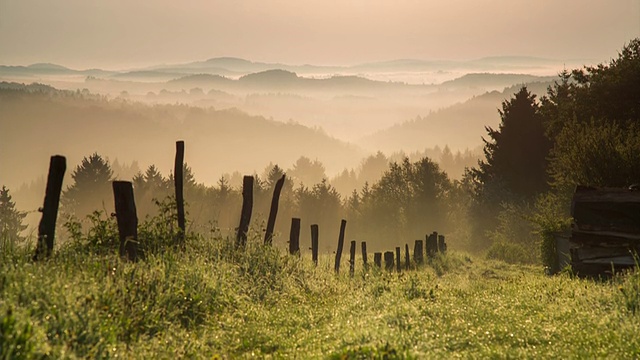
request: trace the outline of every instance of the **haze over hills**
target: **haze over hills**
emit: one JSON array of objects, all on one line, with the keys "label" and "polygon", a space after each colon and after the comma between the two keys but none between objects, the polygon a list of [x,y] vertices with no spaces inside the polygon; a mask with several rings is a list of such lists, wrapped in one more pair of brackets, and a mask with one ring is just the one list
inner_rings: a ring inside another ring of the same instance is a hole
[{"label": "haze over hills", "polygon": [[271,162],[280,164],[284,168],[289,167],[302,155],[322,161],[330,174],[342,170],[342,166],[355,167],[365,154],[355,147],[335,139],[322,132],[294,123],[283,123],[256,116],[252,116],[237,110],[215,110],[182,105],[149,105],[119,100],[108,100],[99,95],[62,91],[47,87],[0,83],[0,106],[3,120],[0,125],[3,140],[0,144],[0,167],[3,171],[3,183],[16,188],[23,182],[34,179],[46,173],[49,156],[53,154],[67,155],[69,167],[76,165],[82,158],[96,152],[125,163],[137,160],[142,168],[155,163],[166,176],[173,165],[174,144],[177,139],[184,139],[187,147],[185,158],[196,174],[198,180],[213,185],[223,173],[260,171]]},{"label": "haze over hills", "polygon": [[[193,169],[204,182],[213,183],[223,173],[237,170],[247,172],[259,170],[269,162],[277,162],[286,167],[302,155],[324,161],[329,177],[346,168],[354,168],[365,154],[382,150],[388,154],[402,150],[412,152],[448,145],[452,151],[474,149],[481,144],[485,125],[495,126],[499,120],[496,108],[522,84],[539,87],[542,94],[558,70],[547,70],[547,75],[508,71],[515,69],[542,69],[556,64],[552,59],[496,57],[464,62],[448,61],[399,60],[344,67],[260,63],[236,58],[217,58],[203,61],[122,71],[77,70],[53,64],[35,64],[28,66],[0,66],[0,80],[15,80],[25,83],[40,82],[64,91],[50,89],[43,85],[22,85],[3,83],[2,114],[2,136],[38,145],[22,150],[29,161],[45,162],[52,153],[62,152],[71,153],[70,164],[96,150],[124,162],[138,159],[143,166],[150,163],[171,163],[172,143],[178,138],[183,138],[196,149]],[[448,79],[437,84],[381,80],[400,74],[420,75],[420,71]],[[47,164],[39,164],[37,171],[26,171],[13,181],[31,181]],[[16,152],[20,145],[2,141],[3,153]],[[13,159],[2,161],[2,168],[18,166]],[[455,72],[473,67],[478,71],[454,76]],[[482,69],[497,69],[501,66],[502,71],[481,73]],[[132,158],[132,144],[140,145]],[[35,135],[31,129],[47,129]],[[235,154],[235,149],[243,149],[241,155]]]},{"label": "haze over hills", "polygon": [[96,75],[133,80],[141,80],[147,77],[166,80],[174,79],[185,75],[202,74],[220,75],[236,79],[244,75],[271,70],[284,70],[308,77],[329,77],[335,75],[356,75],[374,80],[406,82],[416,84],[437,84],[470,73],[478,72],[507,73],[524,73],[545,76],[554,75],[563,68],[580,67],[594,63],[593,61],[582,59],[551,59],[517,56],[501,56],[497,57],[488,57],[464,61],[403,59],[360,64],[349,66],[326,66],[306,64],[298,65],[275,63],[255,62],[239,58],[227,57],[212,58],[207,60],[178,64],[164,64],[147,67],[117,70],[90,69],[78,70],[55,64],[36,64],[25,66],[0,65],[0,77],[23,76],[33,77],[52,75]]}]

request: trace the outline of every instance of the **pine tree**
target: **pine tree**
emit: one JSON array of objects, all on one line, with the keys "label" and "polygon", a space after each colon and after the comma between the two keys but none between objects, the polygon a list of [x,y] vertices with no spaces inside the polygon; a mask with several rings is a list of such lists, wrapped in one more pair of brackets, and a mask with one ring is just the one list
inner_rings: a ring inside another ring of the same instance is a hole
[{"label": "pine tree", "polygon": [[28,227],[22,224],[23,221],[26,216],[26,212],[21,212],[17,210],[8,189],[3,185],[0,194],[0,239],[4,244],[7,240],[9,244],[15,244],[25,239],[19,234]]},{"label": "pine tree", "polygon": [[109,214],[113,207],[113,196],[110,182],[113,180],[113,172],[110,167],[109,162],[96,153],[88,157],[84,157],[80,165],[77,166],[71,175],[75,183],[69,187],[63,192],[61,200],[64,212],[75,215],[81,218],[95,211],[106,210]]}]

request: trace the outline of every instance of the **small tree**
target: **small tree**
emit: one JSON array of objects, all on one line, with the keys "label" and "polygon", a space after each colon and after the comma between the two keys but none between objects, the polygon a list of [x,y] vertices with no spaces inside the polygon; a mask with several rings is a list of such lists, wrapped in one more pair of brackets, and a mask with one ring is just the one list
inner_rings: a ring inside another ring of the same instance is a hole
[{"label": "small tree", "polygon": [[26,212],[21,212],[17,210],[8,189],[3,185],[0,194],[0,239],[3,243],[7,242],[10,244],[15,244],[24,240],[24,237],[20,236],[20,233],[28,227],[22,224],[22,222],[26,216]]}]

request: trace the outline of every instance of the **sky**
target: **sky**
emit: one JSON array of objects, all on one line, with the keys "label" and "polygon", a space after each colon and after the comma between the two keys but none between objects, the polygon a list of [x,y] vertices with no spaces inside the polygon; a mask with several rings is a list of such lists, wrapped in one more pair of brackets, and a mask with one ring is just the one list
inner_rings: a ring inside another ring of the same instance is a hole
[{"label": "sky", "polygon": [[629,40],[640,36],[640,0],[547,0],[531,1],[507,0],[213,0],[0,0],[0,65],[26,65],[39,62],[50,62],[80,69],[87,68],[123,69],[152,65],[186,62],[224,56],[239,57],[259,61],[294,64],[345,65],[397,59],[474,59],[489,56],[531,56],[560,59],[610,60]]}]

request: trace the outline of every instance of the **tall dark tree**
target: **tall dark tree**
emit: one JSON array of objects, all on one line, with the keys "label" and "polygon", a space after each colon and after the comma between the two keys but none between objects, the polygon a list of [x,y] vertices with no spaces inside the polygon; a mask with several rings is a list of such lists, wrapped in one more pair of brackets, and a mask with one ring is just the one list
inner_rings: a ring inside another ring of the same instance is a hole
[{"label": "tall dark tree", "polygon": [[3,185],[0,194],[0,243],[7,241],[11,244],[15,244],[25,239],[19,234],[28,227],[22,224],[23,221],[26,216],[26,212],[21,212],[17,210],[8,189]]},{"label": "tall dark tree", "polygon": [[109,214],[113,209],[112,190],[110,182],[113,180],[113,174],[108,161],[96,153],[88,157],[84,157],[80,165],[77,166],[71,175],[74,183],[63,192],[61,199],[62,206],[65,213],[75,215],[81,218],[97,210],[105,210]]},{"label": "tall dark tree", "polygon": [[476,180],[482,188],[480,191],[493,189],[499,195],[511,197],[503,200],[531,200],[548,189],[547,159],[552,143],[546,136],[542,118],[535,97],[524,86],[508,101],[504,101],[499,111],[501,122],[498,129],[486,128],[490,139],[483,139],[485,144],[484,149],[486,160],[479,162],[479,167],[473,171]]}]

